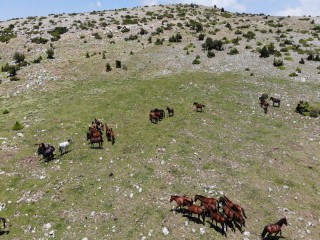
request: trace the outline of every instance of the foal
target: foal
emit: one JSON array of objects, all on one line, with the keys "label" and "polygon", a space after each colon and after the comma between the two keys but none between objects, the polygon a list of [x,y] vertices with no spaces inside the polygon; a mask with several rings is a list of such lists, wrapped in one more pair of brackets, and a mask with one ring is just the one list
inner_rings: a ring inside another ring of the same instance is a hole
[{"label": "foal", "polygon": [[280,107],[280,104],[281,100],[273,97],[270,97],[270,99],[273,103],[273,106],[275,107],[277,107],[275,106]]},{"label": "foal", "polygon": [[69,146],[72,141],[72,139],[68,139],[68,140],[59,144],[59,150],[61,155],[64,153],[68,152]]},{"label": "foal", "polygon": [[168,112],[168,116],[170,117],[174,115],[174,109],[172,108],[166,107],[168,108],[166,108]]},{"label": "foal", "polygon": [[205,107],[205,105],[195,102],[192,104],[195,105],[197,113],[198,112],[202,112],[204,107]]}]

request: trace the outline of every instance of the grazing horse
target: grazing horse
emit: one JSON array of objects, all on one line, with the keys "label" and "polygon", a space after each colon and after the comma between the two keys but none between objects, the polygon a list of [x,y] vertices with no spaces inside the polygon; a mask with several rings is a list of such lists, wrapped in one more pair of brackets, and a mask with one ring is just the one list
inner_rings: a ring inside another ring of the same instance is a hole
[{"label": "grazing horse", "polygon": [[59,150],[61,155],[64,153],[68,152],[69,146],[72,141],[72,139],[68,139],[68,140],[59,144]]},{"label": "grazing horse", "polygon": [[221,225],[222,230],[225,236],[226,236],[227,229],[228,225],[233,231],[235,231],[233,223],[226,217],[222,214],[216,210],[211,210],[210,208],[210,214],[211,224],[213,224],[213,220],[215,220],[217,226],[218,221]]},{"label": "grazing horse", "polygon": [[193,104],[195,107],[196,112],[203,112],[203,107],[204,109],[205,105],[195,102]]},{"label": "grazing horse", "polygon": [[149,121],[150,119],[151,123],[155,123],[155,124],[159,121],[159,117],[157,115],[154,111],[155,110],[151,110],[149,113]]},{"label": "grazing horse", "polygon": [[217,204],[218,200],[216,198],[210,197],[212,198],[205,197],[201,195],[195,195],[195,203],[198,199],[201,203],[202,204],[211,204],[215,206],[217,206]]},{"label": "grazing horse", "polygon": [[90,140],[91,148],[95,147],[94,146],[94,143],[98,143],[99,144],[99,148],[103,147],[102,146],[103,140],[101,131],[96,128],[92,128],[90,132],[90,133],[89,137],[87,133],[87,140]]},{"label": "grazing horse", "polygon": [[244,218],[248,218],[247,217],[243,208],[239,205],[234,203],[229,199],[225,196],[221,196],[219,199],[219,201],[218,206],[221,202],[223,206],[226,205],[230,208],[236,212],[240,213]]},{"label": "grazing horse", "polygon": [[177,205],[176,210],[179,206],[180,210],[182,206],[186,206],[188,201],[191,204],[193,204],[193,202],[192,198],[185,196],[183,196],[171,195],[170,200],[170,204],[173,200],[176,201]]},{"label": "grazing horse", "polygon": [[284,217],[274,224],[270,224],[264,227],[264,229],[261,235],[261,238],[264,239],[267,233],[267,236],[269,236],[274,233],[275,233],[275,237],[280,231],[280,237],[281,235],[281,228],[284,223],[287,227],[287,221],[286,217]]},{"label": "grazing horse", "polygon": [[276,107],[280,107],[280,104],[281,100],[273,97],[270,97],[270,99],[273,103],[273,106]]},{"label": "grazing horse", "polygon": [[38,155],[43,155],[43,156],[46,162],[47,161],[51,159],[54,158],[54,154],[55,148],[52,146],[48,144],[41,143],[40,145],[39,143],[38,151]]},{"label": "grazing horse", "polygon": [[166,109],[168,112],[168,116],[170,117],[174,115],[174,109],[172,108],[167,107]]},{"label": "grazing horse", "polygon": [[203,221],[203,225],[205,225],[205,210],[204,206],[198,206],[193,204],[189,201],[184,201],[188,209],[189,213],[189,215],[197,214],[198,216],[199,221],[200,219],[200,214],[202,217]]},{"label": "grazing horse", "polygon": [[108,128],[108,125],[106,128],[106,134],[107,140],[112,142],[112,145],[114,145],[115,141],[115,136],[114,132],[112,128]]},{"label": "grazing horse", "polygon": [[165,116],[165,111],[162,109],[158,109],[156,108],[153,110],[155,114],[159,117],[159,120],[162,120]]},{"label": "grazing horse", "polygon": [[6,227],[6,219],[2,217],[0,217],[0,221],[2,222],[4,230]]}]

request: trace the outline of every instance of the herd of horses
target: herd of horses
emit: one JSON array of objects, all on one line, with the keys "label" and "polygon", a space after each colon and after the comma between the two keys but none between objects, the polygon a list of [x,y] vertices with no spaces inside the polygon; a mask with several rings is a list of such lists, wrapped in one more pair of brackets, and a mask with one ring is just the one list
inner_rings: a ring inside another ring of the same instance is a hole
[{"label": "herd of horses", "polygon": [[[259,99],[260,105],[263,109],[265,114],[269,113],[268,112],[269,103],[268,102],[264,96],[260,96]],[[272,101],[273,105],[273,107],[280,107],[280,104],[281,100],[277,98],[271,97],[270,96],[270,101]]]},{"label": "herd of horses", "polygon": [[[215,221],[215,226],[216,230],[221,232],[225,236],[227,236],[227,232],[228,226],[235,233],[236,228],[240,230],[241,234],[243,232],[242,228],[246,226],[245,224],[245,220],[247,217],[243,208],[239,205],[233,202],[227,197],[225,195],[220,197],[219,199],[212,197],[207,197],[200,195],[195,195],[194,200],[190,197],[184,195],[180,196],[176,195],[171,195],[170,202],[175,201],[177,205],[175,211],[179,211],[183,213],[187,212],[192,218],[193,214],[198,216],[196,220],[202,222],[203,225],[205,225],[205,218],[208,217],[211,219],[211,226],[213,226],[213,221]],[[281,229],[283,224],[287,225],[287,218],[282,218],[277,222],[273,224],[266,225],[263,230],[261,234],[261,238],[264,239],[272,235],[273,234],[277,235],[278,233],[282,234]],[[200,205],[195,204],[199,199]],[[221,226],[221,228],[218,227],[218,222]],[[202,219],[201,221],[200,216]]]},{"label": "herd of horses", "polygon": [[[112,143],[113,146],[115,143],[115,135],[114,130],[95,118],[95,119],[91,124],[87,133],[86,138],[89,143],[91,146],[91,148],[95,148],[94,144],[98,144],[98,148],[102,148],[103,140],[103,134],[105,130],[107,140]],[[45,161],[49,161],[53,159],[55,150],[54,146],[45,143],[41,143],[39,144],[35,144],[38,145],[38,155],[42,155]],[[71,138],[61,143],[59,143],[59,147],[60,155],[62,155],[69,152],[69,147],[72,142]]]}]

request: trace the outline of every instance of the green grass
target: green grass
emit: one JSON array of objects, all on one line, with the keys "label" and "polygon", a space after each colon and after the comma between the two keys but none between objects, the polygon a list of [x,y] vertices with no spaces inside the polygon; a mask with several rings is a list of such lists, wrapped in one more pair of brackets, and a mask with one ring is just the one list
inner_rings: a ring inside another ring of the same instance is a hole
[{"label": "green grass", "polygon": [[[315,174],[309,179],[309,171],[304,165],[295,163],[301,158],[308,164],[315,164],[306,156],[318,156],[318,145],[311,141],[303,151],[296,149],[312,129],[299,130],[303,125],[312,126],[311,120],[303,119],[285,106],[270,109],[266,116],[258,104],[258,92],[281,92],[287,95],[286,100],[295,105],[294,95],[315,91],[311,84],[307,87],[298,83],[287,84],[286,80],[276,79],[261,80],[260,85],[244,83],[239,75],[229,74],[217,75],[199,72],[194,74],[187,73],[143,80],[138,77],[111,78],[107,81],[102,77],[86,80],[80,77],[78,81],[58,81],[47,87],[52,89],[44,94],[34,91],[7,99],[1,99],[2,107],[11,109],[9,113],[0,115],[0,135],[8,138],[8,146],[17,147],[15,152],[5,151],[0,156],[3,160],[0,167],[7,175],[0,191],[1,202],[11,202],[2,213],[13,224],[8,238],[18,238],[29,225],[37,229],[35,233],[26,233],[31,239],[44,237],[43,225],[50,222],[57,238],[80,238],[93,236],[97,239],[119,239],[130,238],[137,239],[147,235],[150,229],[156,238],[163,238],[161,227],[166,225],[170,232],[168,239],[178,239],[183,228],[188,239],[194,235],[189,228],[194,227],[198,233],[200,226],[190,220],[188,229],[183,223],[188,219],[169,210],[176,204],[168,202],[171,194],[185,194],[191,196],[198,194],[207,195],[205,186],[212,186],[218,198],[220,191],[245,207],[249,216],[247,231],[256,236],[269,220],[276,221],[281,215],[277,207],[284,208],[289,206],[299,216],[305,213],[294,199],[297,193],[305,195],[303,203],[308,209],[316,193],[313,188],[304,188],[304,181],[310,186],[316,186],[320,176]],[[105,142],[103,149],[91,149],[84,138],[89,124],[96,117],[116,129],[116,145]],[[36,143],[45,142],[55,145],[71,137],[73,141],[70,152],[49,163],[44,163],[36,154]],[[166,105],[175,108],[175,117],[167,118],[157,124],[151,124],[148,118],[148,111],[156,107],[165,109]],[[10,129],[15,119],[22,119],[24,138],[14,138],[16,133]],[[224,239],[206,223],[206,233],[200,238]],[[195,100],[206,105],[204,113],[195,112],[192,104]],[[232,239],[241,238],[241,233],[228,233]],[[268,196],[268,187],[281,190],[271,192],[272,202]],[[295,235],[285,229],[285,236],[292,240]],[[287,195],[285,204],[280,196]],[[283,185],[289,186],[289,190],[282,190]],[[292,121],[299,121],[293,129]],[[290,120],[285,120],[290,112]],[[292,218],[293,227],[297,224]],[[194,85],[189,84],[191,78]],[[15,212],[21,213],[14,217]],[[257,217],[262,221],[256,222]]]}]

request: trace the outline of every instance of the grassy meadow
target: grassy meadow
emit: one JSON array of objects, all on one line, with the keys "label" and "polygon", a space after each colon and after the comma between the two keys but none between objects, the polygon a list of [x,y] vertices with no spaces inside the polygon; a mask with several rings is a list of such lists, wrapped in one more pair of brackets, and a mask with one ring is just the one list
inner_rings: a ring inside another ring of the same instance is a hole
[{"label": "grassy meadow", "polygon": [[[293,109],[305,93],[311,101],[317,98],[317,85],[267,77],[260,78],[244,73],[231,73],[215,74],[194,71],[148,78],[141,73],[129,74],[121,72],[117,75],[95,74],[96,69],[86,68],[88,72],[77,71],[75,79],[68,79],[66,74],[63,80],[51,81],[30,91],[13,96],[0,98],[2,110],[9,109],[9,114],[0,114],[0,132],[2,147],[0,154],[1,189],[0,198],[5,207],[0,214],[9,220],[8,234],[2,232],[2,239],[47,239],[51,236],[60,239],[147,239],[226,239],[211,226],[207,219],[205,225],[183,214],[172,211],[176,204],[169,202],[170,195],[187,195],[192,197],[196,194],[218,197],[224,194],[245,208],[248,219],[244,230],[250,233],[249,239],[259,239],[264,226],[287,216],[289,225],[283,227],[283,237],[290,239],[317,239],[319,231],[319,216],[320,210],[317,200],[319,196],[319,120],[300,116]],[[91,149],[86,139],[86,132],[93,118],[97,118],[115,129],[116,142],[113,146],[105,140],[103,149]],[[263,93],[282,95],[281,108],[270,106],[268,114],[264,114],[257,99]],[[164,109],[168,106],[175,109],[174,117],[167,117],[157,124],[149,123],[148,112],[155,107]],[[37,153],[37,143],[41,142],[49,143],[57,147],[55,160],[45,163]],[[71,151],[61,156],[58,151],[58,143],[72,137]],[[241,239],[245,237],[238,230],[234,233],[228,230],[228,239]],[[205,104],[204,112],[194,112],[194,101]],[[12,127],[17,120],[25,126],[21,131],[13,131]],[[166,237],[161,230],[165,227],[170,231]],[[51,227],[45,227],[50,222]]]}]

